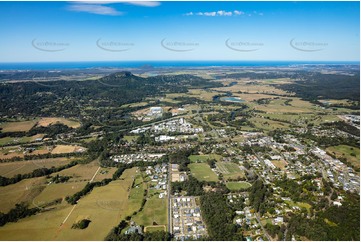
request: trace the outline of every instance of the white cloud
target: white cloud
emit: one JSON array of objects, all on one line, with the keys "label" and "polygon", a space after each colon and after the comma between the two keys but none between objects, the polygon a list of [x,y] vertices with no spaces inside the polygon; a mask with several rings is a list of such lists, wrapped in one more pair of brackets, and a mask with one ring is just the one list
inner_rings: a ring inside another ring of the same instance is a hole
[{"label": "white cloud", "polygon": [[156,7],[160,5],[160,2],[152,1],[131,1],[129,2],[124,2],[126,3],[139,6],[148,7]]},{"label": "white cloud", "polygon": [[216,12],[204,12],[203,14],[206,16],[216,16]]},{"label": "white cloud", "polygon": [[243,15],[246,14],[242,11],[235,10],[232,12],[236,15]]},{"label": "white cloud", "polygon": [[99,5],[93,4],[72,4],[68,6],[68,10],[78,12],[84,12],[102,15],[110,15],[114,16],[118,15],[122,15],[123,13],[118,11],[114,8],[106,6]]},{"label": "white cloud", "polygon": [[219,11],[217,11],[217,15],[222,16],[232,16],[232,12],[228,12],[221,10]]},{"label": "white cloud", "polygon": [[[203,16],[213,17],[218,16],[237,16],[246,15],[251,16],[251,14],[246,14],[245,12],[237,10],[231,11],[217,10],[219,11],[207,12],[196,12],[198,13],[189,12],[183,15],[188,16],[194,16],[192,15]],[[258,15],[263,15],[263,13],[258,13]],[[253,12],[257,13],[256,11]]]}]

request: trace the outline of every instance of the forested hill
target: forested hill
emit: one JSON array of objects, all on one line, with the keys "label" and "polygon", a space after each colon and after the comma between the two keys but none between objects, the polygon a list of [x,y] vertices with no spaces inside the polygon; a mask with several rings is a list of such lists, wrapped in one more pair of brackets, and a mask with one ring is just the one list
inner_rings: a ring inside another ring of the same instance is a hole
[{"label": "forested hill", "polygon": [[202,78],[190,75],[173,75],[159,76],[144,78],[136,76],[129,72],[117,72],[96,80],[80,81],[57,81],[35,82],[34,81],[14,83],[0,83],[0,115],[5,116],[23,115],[26,116],[57,116],[78,117],[85,106],[89,110],[95,110],[87,115],[94,115],[102,108],[110,109],[115,107],[119,107],[125,103],[138,102],[143,100],[147,97],[173,92],[186,92],[189,87],[197,87],[204,88],[222,85]]}]

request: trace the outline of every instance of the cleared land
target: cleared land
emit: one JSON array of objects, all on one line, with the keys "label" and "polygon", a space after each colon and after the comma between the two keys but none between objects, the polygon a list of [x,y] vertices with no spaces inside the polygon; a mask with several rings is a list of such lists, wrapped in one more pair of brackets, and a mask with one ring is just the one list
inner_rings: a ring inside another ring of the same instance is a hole
[{"label": "cleared land", "polygon": [[26,179],[14,184],[2,187],[0,187],[0,212],[6,213],[11,209],[15,207],[15,204],[23,202],[27,203],[31,203],[32,199],[39,195],[45,187],[45,182],[46,180],[45,177]]},{"label": "cleared land", "polygon": [[112,177],[114,173],[117,169],[118,168],[113,167],[110,167],[106,168],[101,168],[98,172],[94,179],[94,181],[100,181],[104,179],[111,178],[112,178]]},{"label": "cleared land", "polygon": [[2,123],[0,124],[0,128],[2,128],[1,132],[5,133],[6,132],[26,132],[30,130],[37,122],[37,120],[32,120],[28,121],[12,122],[8,122]]},{"label": "cleared land", "polygon": [[81,125],[78,121],[64,118],[58,117],[43,117],[38,121],[37,126],[41,126],[46,127],[50,125],[57,124],[55,123],[60,123],[72,128],[79,128]]},{"label": "cleared land", "polygon": [[351,164],[359,169],[360,167],[360,149],[358,148],[345,145],[338,145],[340,146],[335,146],[329,147],[325,150],[334,155],[336,155],[337,158],[344,157],[348,160],[347,161],[351,163]]},{"label": "cleared land", "polygon": [[0,146],[5,145],[17,144],[21,143],[25,143],[32,142],[39,138],[42,138],[46,135],[44,134],[38,134],[33,136],[27,137],[28,136],[20,137],[8,137],[0,138]]},{"label": "cleared land", "polygon": [[236,190],[246,189],[252,186],[250,183],[246,182],[227,182],[226,185],[227,188],[232,191],[238,191]]},{"label": "cleared land", "polygon": [[83,189],[87,182],[83,181],[85,182],[70,182],[54,184],[48,184],[45,188],[39,195],[34,198],[32,202],[31,207],[38,206],[42,206],[48,203],[60,198],[63,199],[67,196],[73,195],[74,194],[82,189]]},{"label": "cleared land", "polygon": [[[112,227],[116,226],[119,222],[127,216],[133,214],[133,210],[128,209],[128,195],[133,181],[133,177],[136,172],[136,167],[125,171],[122,176],[122,180],[113,181],[106,186],[95,188],[91,193],[80,200],[79,201],[77,206],[64,225],[62,230],[57,239],[60,240],[103,240]],[[71,229],[71,225],[75,223],[85,217],[91,220],[89,227],[83,231]]]},{"label": "cleared land", "polygon": [[282,170],[286,169],[284,168],[289,164],[284,160],[273,160],[271,161],[273,165],[274,163],[274,165]]},{"label": "cleared land", "polygon": [[[288,97],[286,98],[282,98],[270,100],[270,103],[266,104],[254,104],[254,108],[255,108],[259,110],[264,111],[267,113],[310,113],[323,110],[319,107],[316,107],[316,105],[311,103],[307,101],[304,101],[299,98],[292,97]],[[291,101],[287,104],[286,102],[289,98]]]},{"label": "cleared land", "polygon": [[[10,223],[0,228],[0,240],[29,240],[29,234],[32,240],[95,240],[100,241],[104,239],[112,227],[116,226],[126,216],[131,215],[134,211],[128,209],[128,190],[132,183],[136,168],[125,171],[119,180],[111,182],[106,186],[95,188],[91,193],[79,200],[78,205],[75,207],[64,202],[51,211],[41,213],[21,220],[16,223]],[[83,218],[87,218],[92,221],[87,229],[81,230],[71,229],[72,224]],[[73,208],[73,211],[68,218],[65,224],[61,225],[65,218],[68,216]]]},{"label": "cleared land", "polygon": [[12,177],[15,175],[20,174],[24,174],[29,173],[36,169],[43,168],[51,168],[52,166],[56,167],[60,166],[65,165],[71,162],[74,159],[66,158],[62,158],[64,157],[60,158],[52,158],[46,159],[32,160],[22,161],[12,162],[0,163],[0,176],[8,177]]},{"label": "cleared land", "polygon": [[86,149],[80,146],[72,145],[56,145],[56,147],[50,152],[53,154],[61,154],[66,153],[81,152],[85,150]]},{"label": "cleared land", "polygon": [[62,176],[69,176],[73,177],[68,181],[90,181],[99,167],[99,164],[95,161],[92,162],[88,164],[79,164],[68,169],[63,170],[57,173],[52,174],[55,176],[57,174],[61,175]]},{"label": "cleared land", "polygon": [[142,211],[135,216],[131,217],[137,224],[145,226],[161,225],[165,225],[162,230],[164,230],[164,229],[167,224],[167,199],[165,198],[161,199],[156,194],[149,198],[148,199]]},{"label": "cleared land", "polygon": [[244,171],[241,170],[237,164],[230,162],[218,162],[217,161],[216,166],[219,172],[221,172],[226,180],[231,179],[235,179],[242,178],[245,176]]},{"label": "cleared land", "polygon": [[218,177],[217,176],[211,169],[208,164],[202,163],[193,163],[188,165],[188,166],[191,170],[191,174],[196,178],[201,181],[218,181]]}]

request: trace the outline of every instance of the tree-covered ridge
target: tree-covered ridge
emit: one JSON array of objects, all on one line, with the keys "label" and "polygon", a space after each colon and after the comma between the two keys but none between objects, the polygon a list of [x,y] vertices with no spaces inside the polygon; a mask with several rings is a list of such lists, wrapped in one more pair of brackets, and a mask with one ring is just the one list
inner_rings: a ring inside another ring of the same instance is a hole
[{"label": "tree-covered ridge", "polygon": [[[144,78],[134,75],[129,72],[118,72],[96,80],[80,81],[56,81],[40,82],[0,83],[0,115],[12,116],[21,114],[26,116],[59,116],[76,117],[87,116],[100,117],[108,114],[114,117],[120,117],[124,115],[117,110],[117,112],[109,112],[113,108],[117,108],[124,104],[142,101],[147,97],[158,95],[170,92],[186,92],[190,87],[194,88],[198,87],[203,88],[221,86],[221,84],[209,81],[202,78],[190,75],[175,75],[159,76]],[[86,106],[89,109],[85,110]]]}]

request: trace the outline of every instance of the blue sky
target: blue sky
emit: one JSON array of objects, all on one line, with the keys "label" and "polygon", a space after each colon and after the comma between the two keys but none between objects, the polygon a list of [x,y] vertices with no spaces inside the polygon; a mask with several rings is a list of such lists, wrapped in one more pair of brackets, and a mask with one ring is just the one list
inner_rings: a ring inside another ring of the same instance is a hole
[{"label": "blue sky", "polygon": [[284,60],[331,61],[359,61],[360,54],[360,2],[189,2],[152,2],[135,4],[130,2],[115,3],[83,2],[0,2],[0,62],[84,61],[170,60]]}]

